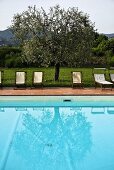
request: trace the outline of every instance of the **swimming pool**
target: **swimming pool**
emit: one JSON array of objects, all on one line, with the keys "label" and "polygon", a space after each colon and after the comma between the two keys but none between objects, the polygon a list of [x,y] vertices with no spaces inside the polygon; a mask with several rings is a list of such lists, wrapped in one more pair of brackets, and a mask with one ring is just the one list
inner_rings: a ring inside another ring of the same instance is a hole
[{"label": "swimming pool", "polygon": [[114,170],[114,96],[46,96],[0,96],[0,170]]}]

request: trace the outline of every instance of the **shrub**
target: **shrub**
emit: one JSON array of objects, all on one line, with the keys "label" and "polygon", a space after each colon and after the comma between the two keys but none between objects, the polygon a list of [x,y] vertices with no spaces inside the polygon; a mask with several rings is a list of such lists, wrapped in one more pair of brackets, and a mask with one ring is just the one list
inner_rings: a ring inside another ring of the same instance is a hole
[{"label": "shrub", "polygon": [[[16,59],[14,57],[12,56],[16,55],[14,56],[17,56],[21,54],[21,49],[18,47],[0,47],[0,67],[5,67],[6,62],[9,63],[7,62],[11,62],[11,60]],[[8,59],[9,58],[9,59],[10,61],[6,61],[4,60]],[[14,58],[12,59],[10,59],[11,58],[12,58],[13,57]]]},{"label": "shrub", "polygon": [[18,53],[14,54],[16,53],[11,52],[11,53],[6,55],[5,60],[5,67],[11,68],[12,67],[23,67],[23,63],[22,65],[20,54]]}]

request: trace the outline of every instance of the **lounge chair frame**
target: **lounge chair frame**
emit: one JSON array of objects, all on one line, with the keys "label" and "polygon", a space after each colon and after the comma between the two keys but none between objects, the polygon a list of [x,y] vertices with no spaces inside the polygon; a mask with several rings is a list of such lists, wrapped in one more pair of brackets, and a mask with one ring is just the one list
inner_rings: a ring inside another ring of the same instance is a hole
[{"label": "lounge chair frame", "polygon": [[[20,88],[26,88],[27,84],[26,86],[27,78],[27,72],[25,71],[16,71],[15,74],[15,87]],[[16,73],[18,73],[19,72],[24,72],[25,74],[25,83],[23,84],[17,84],[16,81]]]},{"label": "lounge chair frame", "polygon": [[[82,71],[73,71],[71,72],[72,82],[72,88],[77,87],[83,88],[83,81],[82,83],[83,76]],[[77,72],[81,73],[81,83],[73,83],[73,72]]]},{"label": "lounge chair frame", "polygon": [[0,88],[4,87],[3,86],[3,83],[4,71],[1,70],[0,73],[1,71],[1,79]]},{"label": "lounge chair frame", "polygon": [[[93,72],[92,70],[94,79],[95,88],[96,88],[98,84],[100,86],[102,90],[106,88],[104,87],[111,86],[111,90],[112,90],[113,84],[105,84],[98,82],[95,81],[94,73],[95,74],[103,74],[105,78],[106,76],[106,68],[93,68]],[[95,70],[101,70],[105,72],[103,73],[95,73]],[[106,78],[105,80],[107,81]],[[108,82],[109,82],[109,81],[108,80]],[[110,81],[110,83],[111,83],[111,82]]]},{"label": "lounge chair frame", "polygon": [[[32,81],[32,87],[36,87],[34,88],[39,87],[41,87],[39,86],[43,87],[44,76],[44,72],[43,71],[35,71],[33,72]],[[34,74],[35,72],[40,73],[41,72],[42,74],[42,82],[36,83],[34,81]]]}]

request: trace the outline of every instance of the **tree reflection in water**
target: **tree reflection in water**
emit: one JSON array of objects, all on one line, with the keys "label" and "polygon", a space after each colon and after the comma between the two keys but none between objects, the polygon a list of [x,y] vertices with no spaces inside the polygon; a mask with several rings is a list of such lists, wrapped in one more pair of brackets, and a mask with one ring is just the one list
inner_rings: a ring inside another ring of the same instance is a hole
[{"label": "tree reflection in water", "polygon": [[78,162],[82,161],[86,155],[88,151],[90,151],[92,145],[91,136],[91,126],[90,122],[87,121],[87,119],[80,109],[74,108],[61,108],[57,107],[51,108],[44,108],[46,107],[35,110],[35,113],[29,113],[23,114],[22,119],[21,126],[17,129],[14,140],[13,147],[16,153],[17,154],[21,156],[29,166],[29,169],[34,169],[43,170],[47,169],[48,170],[56,169],[61,170],[65,169],[66,170],[75,170],[78,164]]}]

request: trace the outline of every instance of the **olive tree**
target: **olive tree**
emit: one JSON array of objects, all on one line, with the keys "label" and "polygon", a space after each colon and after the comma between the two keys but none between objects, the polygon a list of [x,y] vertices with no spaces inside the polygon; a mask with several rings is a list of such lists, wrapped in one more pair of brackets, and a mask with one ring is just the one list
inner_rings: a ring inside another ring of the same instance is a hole
[{"label": "olive tree", "polygon": [[[67,10],[63,9],[61,9],[58,4],[57,6],[53,7],[51,7],[48,13],[42,8],[39,11],[35,6],[33,7],[29,7],[28,10],[14,16],[11,27],[16,37],[24,48],[23,49],[24,54],[23,57],[26,61],[30,62],[34,62],[39,61],[39,57],[42,61],[42,65],[45,64],[49,65],[50,63],[54,63],[55,67],[55,80],[59,80],[59,73],[60,67],[63,63],[67,63],[67,65],[72,66],[77,62],[81,63],[82,65],[87,62],[90,56],[91,48],[93,43],[94,37],[94,24],[89,20],[89,16],[78,10],[78,8],[68,8]],[[31,43],[35,44],[36,48],[36,52],[32,52],[32,50],[34,51],[35,50],[34,46],[30,45]],[[35,43],[32,42],[34,41]],[[28,47],[30,46],[31,48]]]}]

